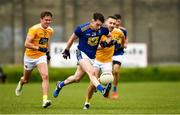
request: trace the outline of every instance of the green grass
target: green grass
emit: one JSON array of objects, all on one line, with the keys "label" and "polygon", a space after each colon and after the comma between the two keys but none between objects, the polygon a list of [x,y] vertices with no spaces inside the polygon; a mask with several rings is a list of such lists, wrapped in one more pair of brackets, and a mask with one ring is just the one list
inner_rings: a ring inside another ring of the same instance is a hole
[{"label": "green grass", "polygon": [[23,93],[20,97],[16,97],[14,93],[15,88],[17,84],[0,84],[0,114],[23,114],[21,113],[28,114],[85,114],[130,114],[134,113],[138,114],[142,113],[144,114],[148,113],[155,114],[175,114],[180,113],[180,82],[136,82],[120,83],[119,91],[120,99],[116,100],[112,100],[103,98],[99,92],[95,93],[93,98],[91,102],[91,106],[90,110],[83,110],[82,108],[87,90],[88,83],[82,82],[78,84],[73,84],[65,87],[62,91],[58,98],[53,98],[52,95],[55,86],[54,82],[50,84],[50,89],[49,98],[53,101],[52,106],[46,109],[41,108],[42,95],[41,88],[41,83],[30,83],[23,87]]},{"label": "green grass", "polygon": [[[152,66],[145,68],[121,68],[119,73],[120,77],[119,82],[123,82],[142,81],[140,82],[147,81],[180,81],[180,66],[165,66],[161,67]],[[21,65],[6,65],[4,66],[3,67],[4,72],[7,76],[7,82],[10,83],[15,83],[19,80],[23,73],[23,66]],[[67,76],[74,74],[74,73],[76,70],[76,68],[53,68],[49,67],[49,75],[50,81],[52,81],[63,80],[67,78]],[[35,69],[32,74],[31,79],[31,83],[34,82],[40,82],[41,80],[41,78],[39,72]],[[83,78],[83,81],[89,81],[89,79],[86,74],[86,77]]]}]

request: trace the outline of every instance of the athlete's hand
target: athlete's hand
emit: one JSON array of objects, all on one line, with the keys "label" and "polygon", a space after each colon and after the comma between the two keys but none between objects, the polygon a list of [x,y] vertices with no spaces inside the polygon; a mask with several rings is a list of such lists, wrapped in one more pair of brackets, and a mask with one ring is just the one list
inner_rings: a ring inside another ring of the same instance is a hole
[{"label": "athlete's hand", "polygon": [[105,41],[101,41],[100,44],[101,47],[103,48],[107,47],[107,44],[109,44]]},{"label": "athlete's hand", "polygon": [[111,40],[107,45],[107,47],[110,47],[117,44],[117,41],[115,40]]},{"label": "athlete's hand", "polygon": [[50,53],[49,51],[46,52],[47,59],[49,62],[51,58]]},{"label": "athlete's hand", "polygon": [[48,51],[47,48],[39,47],[38,50],[42,52],[47,52]]},{"label": "athlete's hand", "polygon": [[116,45],[117,44],[117,40],[111,40],[110,43],[112,45]]},{"label": "athlete's hand", "polygon": [[62,54],[64,59],[67,59],[69,57],[70,60],[70,53],[68,49],[65,49],[63,53]]}]

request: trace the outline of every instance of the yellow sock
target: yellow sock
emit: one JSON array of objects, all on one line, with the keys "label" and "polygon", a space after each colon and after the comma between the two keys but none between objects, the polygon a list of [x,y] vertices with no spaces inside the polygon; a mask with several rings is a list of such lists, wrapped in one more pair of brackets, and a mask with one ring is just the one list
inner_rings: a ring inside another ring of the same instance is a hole
[{"label": "yellow sock", "polygon": [[90,103],[90,98],[89,100],[87,96],[86,98],[86,102],[85,100],[86,103]]},{"label": "yellow sock", "polygon": [[43,101],[47,100],[48,95],[47,97],[47,95],[43,95]]}]

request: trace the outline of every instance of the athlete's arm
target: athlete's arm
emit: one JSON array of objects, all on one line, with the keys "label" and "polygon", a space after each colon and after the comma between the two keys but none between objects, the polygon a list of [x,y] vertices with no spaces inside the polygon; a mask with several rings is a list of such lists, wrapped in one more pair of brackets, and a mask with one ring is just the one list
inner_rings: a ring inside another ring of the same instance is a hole
[{"label": "athlete's arm", "polygon": [[122,46],[123,48],[127,48],[128,41],[127,30],[124,28],[120,28],[120,29],[124,34],[125,37],[122,39]]},{"label": "athlete's arm", "polygon": [[128,37],[125,38],[124,48],[127,48],[128,41]]},{"label": "athlete's arm", "polygon": [[77,37],[74,32],[70,37],[67,43],[66,48],[68,51],[70,49],[73,43],[77,38]]},{"label": "athlete's arm", "polygon": [[77,38],[77,37],[74,32],[70,37],[68,41],[65,49],[62,54],[63,54],[63,58],[67,59],[69,57],[70,60],[70,54],[69,50],[71,47],[73,43]]},{"label": "athlete's arm", "polygon": [[124,38],[122,40],[122,46],[123,48],[127,48],[128,41],[128,37]]},{"label": "athlete's arm", "polygon": [[32,42],[33,41],[33,37],[31,36],[27,36],[25,42],[24,46],[27,48],[31,49],[35,49],[38,50],[39,46],[35,46]]}]

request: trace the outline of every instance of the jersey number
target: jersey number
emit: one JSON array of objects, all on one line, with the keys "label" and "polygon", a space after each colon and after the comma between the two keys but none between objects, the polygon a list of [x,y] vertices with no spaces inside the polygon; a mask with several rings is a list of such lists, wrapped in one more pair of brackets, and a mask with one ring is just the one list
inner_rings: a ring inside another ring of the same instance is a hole
[{"label": "jersey number", "polygon": [[39,42],[39,44],[44,45],[48,43],[48,38],[41,38]]},{"label": "jersey number", "polygon": [[88,40],[88,44],[91,46],[96,46],[98,43],[99,37],[89,37]]}]

